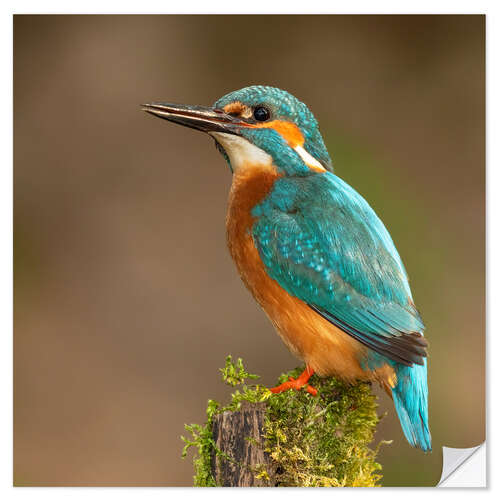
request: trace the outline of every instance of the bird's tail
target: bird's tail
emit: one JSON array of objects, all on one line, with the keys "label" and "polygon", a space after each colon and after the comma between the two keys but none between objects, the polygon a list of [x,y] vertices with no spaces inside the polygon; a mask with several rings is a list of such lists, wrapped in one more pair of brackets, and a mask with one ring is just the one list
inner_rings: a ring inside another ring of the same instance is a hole
[{"label": "bird's tail", "polygon": [[424,365],[414,365],[410,367],[403,365],[397,365],[396,372],[398,380],[396,386],[392,389],[392,393],[395,406],[405,437],[412,446],[417,447],[425,451],[431,451],[432,447],[431,442],[431,437],[428,424],[428,400],[427,377],[427,364],[424,358]]}]

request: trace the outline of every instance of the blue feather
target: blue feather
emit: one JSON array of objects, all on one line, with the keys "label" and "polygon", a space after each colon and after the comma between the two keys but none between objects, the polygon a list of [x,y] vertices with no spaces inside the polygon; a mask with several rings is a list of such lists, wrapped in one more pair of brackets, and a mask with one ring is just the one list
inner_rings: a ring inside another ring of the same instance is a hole
[{"label": "blue feather", "polygon": [[352,188],[331,172],[319,174],[288,176],[276,180],[271,193],[251,211],[256,220],[253,229],[253,239],[268,273],[289,293],[304,301],[320,314],[372,350],[368,358],[361,361],[372,370],[386,363],[394,367],[398,380],[392,391],[395,405],[405,436],[411,444],[427,451],[432,447],[427,418],[426,343],[422,335],[425,326],[414,306],[406,272],[389,233],[366,201]]},{"label": "blue feather", "polygon": [[425,358],[423,366],[417,365],[410,367],[397,365],[396,372],[398,379],[398,383],[392,391],[393,398],[396,410],[404,433],[406,438],[411,445],[420,448],[424,451],[431,451],[432,447],[431,438],[428,421],[428,399],[427,376],[427,366]]},{"label": "blue feather", "polygon": [[[380,220],[362,197],[338,177],[328,172],[303,177],[287,177],[277,180],[270,195],[254,208],[251,214],[258,218],[252,230],[255,242],[270,275],[290,293],[360,330],[369,325],[368,334],[377,323],[376,334],[390,336],[422,331],[424,327],[418,313],[413,305],[407,276],[400,258],[387,231]],[[296,279],[313,283],[312,292],[297,285]],[[369,317],[366,311],[373,313]]]}]

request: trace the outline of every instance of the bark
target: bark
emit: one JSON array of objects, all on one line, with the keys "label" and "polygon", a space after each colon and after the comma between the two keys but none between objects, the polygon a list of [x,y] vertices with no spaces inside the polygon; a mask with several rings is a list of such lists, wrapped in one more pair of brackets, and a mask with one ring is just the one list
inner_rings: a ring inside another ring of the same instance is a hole
[{"label": "bark", "polygon": [[[254,404],[243,402],[240,410],[235,412],[227,411],[215,417],[213,428],[213,436],[216,448],[221,452],[212,454],[212,473],[218,485],[231,487],[272,486],[274,473],[271,458],[264,450],[263,430],[265,421],[266,409],[265,403],[258,403]],[[264,470],[269,479],[255,477]]]}]

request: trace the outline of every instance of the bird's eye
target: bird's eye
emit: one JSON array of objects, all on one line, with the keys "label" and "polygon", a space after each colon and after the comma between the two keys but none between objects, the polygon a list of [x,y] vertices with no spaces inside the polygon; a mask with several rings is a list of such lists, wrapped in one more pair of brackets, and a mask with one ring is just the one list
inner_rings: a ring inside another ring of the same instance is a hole
[{"label": "bird's eye", "polygon": [[253,115],[256,121],[265,121],[269,119],[270,117],[270,112],[266,107],[262,106],[257,106],[254,110]]}]

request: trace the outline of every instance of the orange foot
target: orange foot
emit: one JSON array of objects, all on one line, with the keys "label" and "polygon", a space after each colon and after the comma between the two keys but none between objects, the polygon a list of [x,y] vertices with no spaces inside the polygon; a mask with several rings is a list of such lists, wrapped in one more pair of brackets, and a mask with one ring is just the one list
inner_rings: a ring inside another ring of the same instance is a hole
[{"label": "orange foot", "polygon": [[314,374],[314,370],[306,366],[304,372],[296,379],[289,377],[289,381],[283,383],[276,387],[270,388],[270,391],[274,393],[280,393],[286,390],[292,389],[299,390],[304,387],[311,395],[316,396],[318,391],[313,387],[308,384],[307,383],[310,377]]}]

